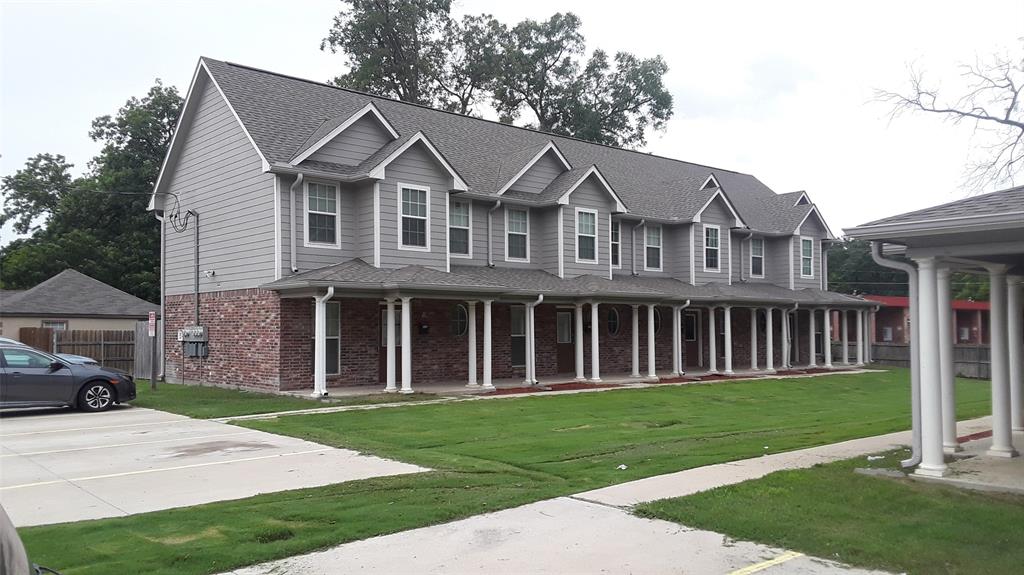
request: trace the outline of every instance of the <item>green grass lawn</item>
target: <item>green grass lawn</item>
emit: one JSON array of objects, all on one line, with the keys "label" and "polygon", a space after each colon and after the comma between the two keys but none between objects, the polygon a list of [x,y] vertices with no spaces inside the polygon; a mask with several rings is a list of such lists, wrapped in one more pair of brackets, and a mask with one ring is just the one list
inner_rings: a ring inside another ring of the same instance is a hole
[{"label": "green grass lawn", "polygon": [[638,514],[720,532],[735,538],[760,542],[858,566],[918,574],[1016,574],[1024,571],[1024,497],[974,492],[904,479],[870,477],[852,472],[857,467],[899,468],[898,461],[908,455],[906,449],[887,453],[884,460],[869,462],[863,457],[807,469],[776,472],[766,477],[685,497],[658,501],[637,507]]},{"label": "green grass lawn", "polygon": [[[436,471],[408,476],[367,480],[121,518],[19,530],[34,558],[67,574],[110,573],[127,569],[150,573],[211,573],[377,535],[419,527],[648,476],[742,458],[777,452],[905,429],[909,420],[909,387],[905,370],[883,373],[840,375],[803,379],[732,382],[556,396],[487,400],[302,416],[243,422],[249,427],[355,449],[430,467]],[[987,383],[963,381],[958,382],[958,414],[965,419],[989,412]]]},{"label": "green grass lawn", "polygon": [[437,399],[435,395],[423,393],[407,394],[394,394],[376,393],[362,396],[338,397],[323,401],[290,396],[262,393],[214,387],[159,383],[156,390],[152,390],[148,380],[138,379],[136,383],[138,397],[130,402],[134,406],[161,410],[197,418],[212,418],[267,413],[343,405],[359,405],[383,403],[391,403]]}]

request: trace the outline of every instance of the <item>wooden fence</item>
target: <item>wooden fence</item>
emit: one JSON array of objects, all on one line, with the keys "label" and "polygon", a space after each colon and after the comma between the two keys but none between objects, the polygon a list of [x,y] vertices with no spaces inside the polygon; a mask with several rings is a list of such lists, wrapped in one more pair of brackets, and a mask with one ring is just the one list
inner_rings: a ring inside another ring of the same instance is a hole
[{"label": "wooden fence", "polygon": [[[971,378],[990,379],[990,348],[986,345],[955,345],[954,350],[954,371],[958,376]],[[875,344],[872,348],[872,358],[874,362],[885,365],[892,365],[904,367],[909,367],[909,345],[903,344]]]},{"label": "wooden fence", "polygon": [[85,356],[96,360],[100,365],[134,373],[135,355],[135,331],[127,330],[54,330],[50,328],[26,328],[19,329],[19,340],[35,348],[52,353],[64,353]]},{"label": "wooden fence", "polygon": [[[154,340],[148,334],[148,321],[140,321],[136,324],[134,335],[136,344],[134,350],[134,377],[147,379],[151,378],[151,367],[153,355],[153,346]],[[157,327],[157,373],[158,377],[162,372],[162,325],[162,320],[157,320]]]}]

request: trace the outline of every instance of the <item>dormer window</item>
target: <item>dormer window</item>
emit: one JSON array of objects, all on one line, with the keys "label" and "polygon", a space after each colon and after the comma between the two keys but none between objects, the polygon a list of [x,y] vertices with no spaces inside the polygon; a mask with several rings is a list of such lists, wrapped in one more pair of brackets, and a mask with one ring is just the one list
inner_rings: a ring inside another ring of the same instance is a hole
[{"label": "dormer window", "polygon": [[750,243],[750,276],[756,278],[764,278],[764,238],[751,238]]},{"label": "dormer window", "polygon": [[611,221],[610,238],[611,265],[616,268],[621,267],[620,254],[621,256],[620,221]]},{"label": "dormer window", "polygon": [[577,208],[576,213],[576,231],[577,241],[576,262],[583,262],[596,263],[598,258],[596,241],[597,239],[597,211],[588,209]]},{"label": "dormer window", "polygon": [[660,225],[645,225],[645,270],[652,271],[661,271],[662,267],[662,229]]},{"label": "dormer window", "polygon": [[813,238],[801,237],[801,278],[814,278],[813,267],[814,242]]},{"label": "dormer window", "polygon": [[704,270],[717,272],[720,271],[720,227],[715,225],[704,224]]},{"label": "dormer window", "polygon": [[399,184],[401,192],[400,219],[400,248],[429,251],[429,198],[430,192],[429,188]]},{"label": "dormer window", "polygon": [[340,204],[337,186],[329,184],[313,182],[306,182],[305,222],[305,247],[329,247],[336,248],[340,246],[338,229],[339,211]]},{"label": "dormer window", "polygon": [[450,205],[449,224],[449,251],[453,256],[462,257],[471,257],[471,203],[466,200],[453,200]]},{"label": "dormer window", "polygon": [[510,208],[506,210],[506,260],[519,261],[529,261],[529,219],[528,210],[522,209]]}]

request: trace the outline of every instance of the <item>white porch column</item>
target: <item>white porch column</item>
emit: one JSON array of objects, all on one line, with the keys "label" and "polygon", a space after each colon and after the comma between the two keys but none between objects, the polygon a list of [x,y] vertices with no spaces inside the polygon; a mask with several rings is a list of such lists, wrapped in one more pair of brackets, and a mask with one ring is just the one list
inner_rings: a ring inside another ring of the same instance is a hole
[{"label": "white porch column", "polygon": [[766,339],[765,345],[766,347],[766,359],[765,364],[766,370],[770,373],[775,372],[774,359],[774,321],[773,317],[774,313],[774,308],[766,308]]},{"label": "white porch column", "polygon": [[758,323],[757,318],[757,308],[752,307],[750,310],[751,319],[750,317],[750,348],[751,352],[750,365],[751,370],[756,371],[758,368],[758,348],[757,327]]},{"label": "white porch column", "polygon": [[314,323],[314,384],[313,397],[323,397],[327,395],[326,384],[326,304],[333,294],[333,287],[328,290],[327,295],[314,297],[315,306]]},{"label": "white porch column", "polygon": [[864,333],[863,310],[856,310],[856,365],[864,365]]},{"label": "white porch column", "polygon": [[789,310],[785,308],[780,308],[781,336],[782,340],[781,347],[781,367],[784,369],[791,367],[790,360],[790,356],[791,352],[790,347],[789,322]]},{"label": "white porch column", "polygon": [[397,391],[396,384],[396,341],[395,318],[395,298],[386,298],[386,315],[385,319],[386,325],[386,383],[385,392],[392,393]]},{"label": "white porch column", "polygon": [[1008,287],[1008,309],[1009,319],[1008,323],[1010,395],[1011,415],[1011,426],[1014,431],[1024,431],[1024,357],[1022,357],[1022,347],[1024,347],[1024,329],[1022,317],[1024,313],[1024,301],[1022,301],[1022,286],[1024,286],[1024,278],[1017,276],[1007,277]]},{"label": "white porch column", "polygon": [[483,323],[483,329],[484,333],[483,346],[483,367],[482,371],[483,379],[482,387],[485,389],[493,389],[492,374],[492,300],[483,300],[483,307],[484,312]]},{"label": "white porch column", "polygon": [[959,444],[957,440],[954,376],[952,302],[950,278],[951,272],[948,267],[941,267],[936,271],[937,285],[937,317],[938,325],[941,398],[943,449],[949,454],[960,450]]},{"label": "white porch column", "polygon": [[526,361],[525,379],[524,383],[527,385],[532,385],[536,383],[535,374],[535,329],[534,322],[535,318],[534,311],[534,306],[531,304],[527,304],[525,309],[526,315],[526,350],[527,354]]},{"label": "white porch column", "polygon": [[864,339],[864,359],[866,364],[870,364],[873,360],[873,349],[872,345],[874,341],[875,327],[875,310],[868,310],[866,313],[866,319]]},{"label": "white porch column", "polygon": [[[921,312],[917,320],[917,325],[912,325],[911,330],[920,334],[921,410],[922,460],[915,473],[931,476],[941,476],[947,473],[942,444],[941,388],[939,362],[939,342],[937,310],[937,298],[936,258],[922,258],[917,261],[919,273],[919,303]],[[861,341],[863,313],[858,313],[858,341]],[[862,347],[858,345],[858,357]]]},{"label": "white porch column", "polygon": [[640,378],[639,355],[639,305],[633,304],[632,309],[632,377],[636,378]]},{"label": "white porch column", "polygon": [[468,311],[468,327],[467,332],[468,354],[468,378],[467,387],[478,387],[477,372],[476,325],[476,301],[467,301]]},{"label": "white porch column", "polygon": [[723,326],[724,330],[724,369],[723,374],[730,375],[734,374],[732,367],[732,347],[731,324],[731,306],[724,306]]},{"label": "white porch column", "polygon": [[681,353],[680,342],[680,322],[681,306],[673,306],[672,307],[672,351],[673,356],[672,367],[672,376],[677,377],[681,372],[680,357]]},{"label": "white porch column", "polygon": [[656,367],[655,346],[655,328],[654,324],[655,316],[655,304],[648,304],[647,325],[647,354],[648,372],[647,377],[650,379],[657,379]]},{"label": "white porch column", "polygon": [[823,341],[822,341],[824,356],[824,366],[827,368],[832,368],[832,348],[831,343],[832,327],[831,320],[832,310],[826,307],[823,311]]},{"label": "white porch column", "polygon": [[401,393],[407,394],[413,393],[412,384],[412,359],[411,350],[412,346],[411,327],[411,305],[412,297],[401,297],[402,363],[401,386]]},{"label": "white porch column", "polygon": [[591,382],[601,382],[600,376],[599,341],[600,324],[599,319],[599,303],[591,301],[591,361],[592,373]]},{"label": "white porch column", "polygon": [[1012,444],[1009,369],[1008,357],[1009,353],[1007,291],[1008,286],[1005,268],[1000,266],[990,268],[990,338],[992,402],[992,445],[986,454],[995,456],[1010,457],[1018,455]]},{"label": "white porch column", "polygon": [[715,327],[716,319],[715,307],[712,307],[708,309],[709,355],[708,372],[712,374],[717,373],[717,348],[716,326]]},{"label": "white porch column", "polygon": [[808,313],[809,317],[808,324],[808,338],[809,360],[808,367],[816,367],[816,353],[817,353],[815,336],[816,328],[815,308],[808,308]]},{"label": "white porch column", "polygon": [[842,334],[841,333],[842,349],[842,361],[844,365],[849,365],[849,348],[848,350],[849,342],[848,334],[849,326],[849,310],[840,310],[840,323]]},{"label": "white porch column", "polygon": [[575,303],[574,318],[575,325],[574,334],[575,368],[577,381],[586,381],[584,365],[583,318],[583,303]]}]

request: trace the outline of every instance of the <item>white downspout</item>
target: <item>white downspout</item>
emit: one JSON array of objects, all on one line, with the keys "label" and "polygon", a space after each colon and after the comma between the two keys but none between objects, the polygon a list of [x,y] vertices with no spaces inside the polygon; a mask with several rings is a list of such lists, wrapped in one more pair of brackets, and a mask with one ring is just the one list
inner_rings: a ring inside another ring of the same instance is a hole
[{"label": "white downspout", "polygon": [[887,258],[882,253],[883,242],[872,241],[871,246],[872,259],[879,265],[888,268],[906,272],[908,276],[909,300],[910,304],[911,342],[910,357],[911,365],[912,425],[912,453],[909,459],[901,461],[902,467],[912,467],[918,465],[922,458],[922,439],[920,422],[921,416],[921,407],[920,354],[918,321],[920,312],[917,292],[918,276],[917,268],[911,264]]},{"label": "white downspout", "polygon": [[289,188],[289,200],[290,204],[289,213],[289,252],[290,256],[289,265],[292,273],[298,272],[298,268],[296,264],[296,224],[297,218],[295,217],[296,209],[296,192],[302,184],[304,179],[303,173],[299,172],[296,176],[295,180]]},{"label": "white downspout", "polygon": [[487,212],[487,263],[488,267],[494,267],[493,252],[493,213],[502,206],[502,200],[499,199]]},{"label": "white downspout", "polygon": [[638,228],[645,225],[647,219],[641,219],[640,222],[631,228],[631,276],[637,276],[636,240],[636,235],[635,233]]},{"label": "white downspout", "polygon": [[314,296],[315,302],[315,327],[314,350],[314,390],[311,397],[322,398],[327,396],[326,383],[326,303],[334,296],[334,286],[329,286],[324,296]]}]

